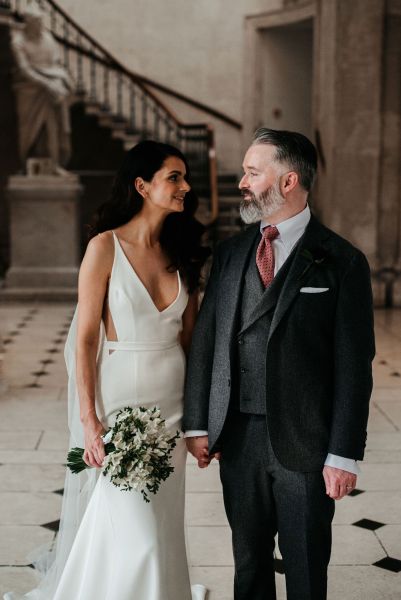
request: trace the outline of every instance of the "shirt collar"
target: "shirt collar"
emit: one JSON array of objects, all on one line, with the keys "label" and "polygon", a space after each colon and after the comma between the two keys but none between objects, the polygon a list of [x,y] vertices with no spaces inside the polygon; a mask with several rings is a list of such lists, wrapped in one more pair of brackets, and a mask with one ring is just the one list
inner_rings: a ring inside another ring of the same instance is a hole
[{"label": "shirt collar", "polygon": [[[305,208],[299,213],[292,217],[287,219],[276,225],[279,232],[279,238],[283,243],[289,252],[290,251],[303,234],[310,220],[311,216],[310,208],[309,208],[308,203]],[[271,224],[266,220],[262,220],[260,224],[260,230],[262,231],[265,227]]]}]

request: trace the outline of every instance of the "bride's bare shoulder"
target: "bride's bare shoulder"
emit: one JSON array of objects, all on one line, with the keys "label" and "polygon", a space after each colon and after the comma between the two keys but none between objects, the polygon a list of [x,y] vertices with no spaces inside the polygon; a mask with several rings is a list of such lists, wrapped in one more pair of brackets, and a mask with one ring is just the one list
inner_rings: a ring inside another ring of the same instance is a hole
[{"label": "bride's bare shoulder", "polygon": [[84,259],[85,261],[106,263],[106,264],[112,262],[114,257],[114,243],[112,231],[105,231],[91,238],[87,246]]}]

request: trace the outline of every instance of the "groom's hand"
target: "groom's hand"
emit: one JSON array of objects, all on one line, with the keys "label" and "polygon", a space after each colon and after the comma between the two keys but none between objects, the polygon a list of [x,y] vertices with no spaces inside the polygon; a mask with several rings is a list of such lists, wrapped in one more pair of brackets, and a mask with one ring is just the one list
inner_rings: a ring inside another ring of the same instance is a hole
[{"label": "groom's hand", "polygon": [[208,466],[210,462],[213,457],[209,457],[208,448],[208,436],[196,436],[192,437],[186,437],[186,443],[188,451],[197,459],[199,468],[204,468]]},{"label": "groom's hand", "polygon": [[357,476],[350,472],[326,465],[323,470],[323,475],[326,487],[326,494],[336,500],[340,500],[354,489],[356,485]]}]

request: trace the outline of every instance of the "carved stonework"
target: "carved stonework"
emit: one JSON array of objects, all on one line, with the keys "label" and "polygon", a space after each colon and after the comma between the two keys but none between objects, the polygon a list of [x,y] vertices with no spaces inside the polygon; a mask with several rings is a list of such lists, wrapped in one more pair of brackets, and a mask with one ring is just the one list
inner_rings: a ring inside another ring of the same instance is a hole
[{"label": "carved stonework", "polygon": [[61,58],[58,46],[51,33],[45,29],[42,15],[39,9],[31,9],[24,14],[25,28],[14,31],[12,37],[12,46],[16,64],[14,85],[17,97],[17,106],[19,130],[19,145],[20,157],[24,164],[29,157],[50,158],[53,162],[55,168],[66,163],[70,155],[70,135],[69,100],[72,90],[72,82],[68,73],[61,63]]}]

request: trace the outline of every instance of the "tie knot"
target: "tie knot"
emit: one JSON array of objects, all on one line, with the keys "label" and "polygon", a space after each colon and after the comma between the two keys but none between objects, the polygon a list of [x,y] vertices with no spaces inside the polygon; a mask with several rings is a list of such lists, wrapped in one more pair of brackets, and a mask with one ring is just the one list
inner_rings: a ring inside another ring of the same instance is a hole
[{"label": "tie knot", "polygon": [[278,238],[279,233],[278,229],[274,226],[268,226],[263,229],[263,230],[262,234],[264,238],[270,240],[274,240],[277,236]]}]

